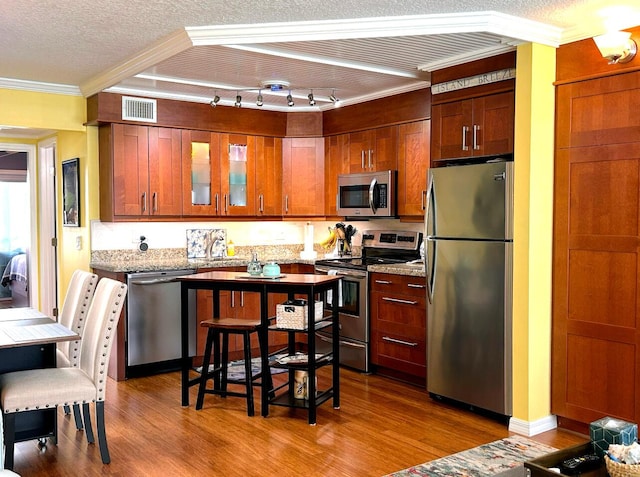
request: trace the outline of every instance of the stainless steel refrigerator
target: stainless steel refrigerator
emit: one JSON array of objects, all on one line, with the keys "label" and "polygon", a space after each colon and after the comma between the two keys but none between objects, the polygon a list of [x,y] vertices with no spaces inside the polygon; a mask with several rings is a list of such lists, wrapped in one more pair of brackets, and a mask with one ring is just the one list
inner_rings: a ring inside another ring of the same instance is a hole
[{"label": "stainless steel refrigerator", "polygon": [[512,415],[512,354],[511,350],[512,258],[513,162],[495,161],[486,163],[435,168],[429,171],[425,220],[426,254],[425,264],[428,305],[427,389],[431,395],[448,398],[479,408],[507,416]]}]

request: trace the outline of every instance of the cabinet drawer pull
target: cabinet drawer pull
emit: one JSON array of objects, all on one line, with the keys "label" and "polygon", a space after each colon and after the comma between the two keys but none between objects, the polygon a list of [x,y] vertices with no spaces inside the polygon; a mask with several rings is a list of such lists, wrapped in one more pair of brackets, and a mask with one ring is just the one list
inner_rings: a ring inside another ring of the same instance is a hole
[{"label": "cabinet drawer pull", "polygon": [[467,143],[467,134],[469,131],[469,127],[467,126],[462,126],[462,150],[465,151],[469,150],[469,147]]},{"label": "cabinet drawer pull", "polygon": [[412,347],[417,347],[419,343],[415,342],[409,342],[392,338],[387,336],[383,336],[382,339],[384,341],[390,342],[392,343],[399,344]]},{"label": "cabinet drawer pull", "polygon": [[399,299],[387,297],[382,297],[382,300],[392,302],[411,305],[415,305],[419,302],[415,301],[414,301]]},{"label": "cabinet drawer pull", "polygon": [[417,288],[422,289],[426,288],[426,285],[411,283],[410,283],[406,285],[410,288]]},{"label": "cabinet drawer pull", "polygon": [[393,283],[392,281],[384,280],[375,280],[376,285],[377,284],[380,284],[389,285]]},{"label": "cabinet drawer pull", "polygon": [[473,149],[475,150],[479,150],[480,148],[478,137],[478,134],[480,130],[480,126],[475,124],[473,126]]}]

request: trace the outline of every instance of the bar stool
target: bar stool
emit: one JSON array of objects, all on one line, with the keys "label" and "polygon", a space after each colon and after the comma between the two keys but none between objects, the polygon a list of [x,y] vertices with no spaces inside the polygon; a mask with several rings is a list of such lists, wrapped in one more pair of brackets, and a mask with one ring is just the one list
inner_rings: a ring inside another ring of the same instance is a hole
[{"label": "bar stool", "polygon": [[[267,342],[263,343],[263,337],[267,338],[260,321],[231,318],[220,318],[201,322],[201,326],[208,328],[206,343],[196,405],[197,410],[202,409],[205,394],[216,394],[225,397],[229,396],[240,397],[245,397],[247,401],[247,416],[254,416],[254,399],[253,386],[271,385],[271,375],[268,369],[266,374],[267,380],[263,379],[264,369],[254,375],[251,368],[251,345],[250,338],[252,333],[257,333],[261,352],[266,352]],[[239,380],[228,379],[228,344],[230,335],[243,335],[243,351],[245,374],[245,379]],[[245,392],[227,390],[227,383],[245,384]],[[207,390],[207,382],[213,378],[213,388]],[[209,369],[213,352],[213,369]]]}]

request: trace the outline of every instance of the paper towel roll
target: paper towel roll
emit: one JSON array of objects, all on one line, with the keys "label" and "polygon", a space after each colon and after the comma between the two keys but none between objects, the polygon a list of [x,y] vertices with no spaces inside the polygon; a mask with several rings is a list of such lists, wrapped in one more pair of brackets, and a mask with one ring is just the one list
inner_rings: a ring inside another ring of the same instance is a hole
[{"label": "paper towel roll", "polygon": [[308,223],[305,225],[304,252],[309,252],[313,251],[314,247],[314,228],[312,224]]}]

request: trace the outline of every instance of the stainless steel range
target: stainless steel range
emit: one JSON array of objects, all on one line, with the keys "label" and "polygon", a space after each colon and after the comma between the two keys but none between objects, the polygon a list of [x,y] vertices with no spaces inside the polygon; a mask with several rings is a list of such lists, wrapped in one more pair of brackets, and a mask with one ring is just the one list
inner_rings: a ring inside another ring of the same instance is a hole
[{"label": "stainless steel range", "polygon": [[[341,277],[338,296],[334,296],[329,292],[323,298],[326,307],[330,307],[338,299],[340,336],[340,364],[366,372],[370,371],[369,348],[370,333],[369,326],[369,289],[367,268],[371,265],[406,263],[420,258],[420,245],[422,241],[422,233],[409,231],[367,230],[362,232],[362,256],[357,258],[340,258],[315,261],[315,272],[319,274],[333,274]],[[322,350],[330,348],[332,342],[330,333],[317,333],[316,348]]]}]

